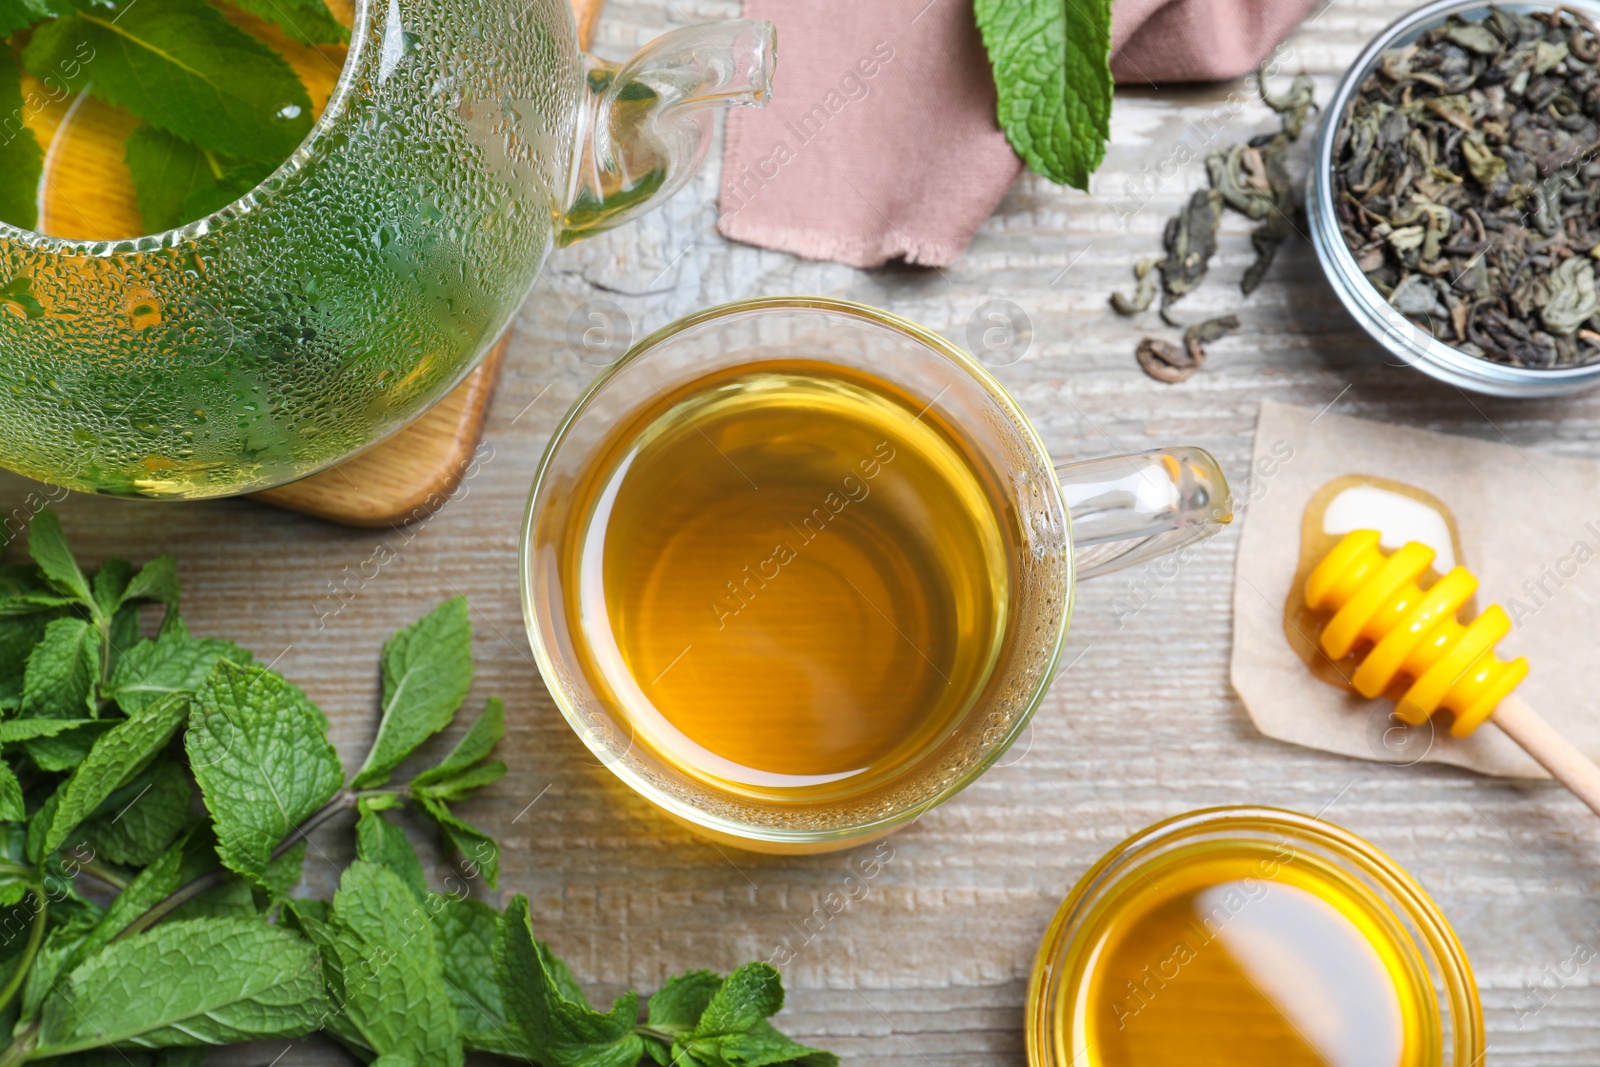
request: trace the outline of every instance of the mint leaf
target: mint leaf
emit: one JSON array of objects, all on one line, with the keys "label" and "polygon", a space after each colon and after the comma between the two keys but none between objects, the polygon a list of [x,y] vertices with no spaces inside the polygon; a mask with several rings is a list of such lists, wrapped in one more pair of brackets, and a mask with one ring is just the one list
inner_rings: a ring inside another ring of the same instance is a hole
[{"label": "mint leaf", "polygon": [[74,598],[61,596],[51,593],[29,593],[31,594],[11,595],[0,598],[0,619],[10,619],[56,611],[61,608],[74,606],[79,602]]},{"label": "mint leaf", "polygon": [[170,556],[161,556],[145,564],[126,585],[117,606],[138,601],[154,601],[176,607],[180,597],[180,585],[174,558]]},{"label": "mint leaf", "polygon": [[763,1020],[747,1031],[712,1038],[694,1039],[681,1046],[685,1053],[684,1060],[710,1067],[775,1067],[779,1065],[793,1065],[797,1067],[836,1067],[839,1061],[837,1055],[798,1044]]},{"label": "mint leaf", "polygon": [[125,144],[125,159],[136,194],[139,209],[146,231],[154,233],[176,228],[194,219],[185,210],[185,200],[196,191],[214,188],[221,175],[198,146],[148,123],[143,123],[130,134]]},{"label": "mint leaf", "polygon": [[452,801],[465,798],[479,788],[498,782],[507,772],[506,765],[498,760],[465,770],[420,787],[413,783],[412,790],[416,796]]},{"label": "mint leaf", "polygon": [[121,605],[123,594],[134,574],[134,569],[131,563],[119,557],[113,557],[108,559],[96,569],[90,581],[91,589],[99,617],[110,619]]},{"label": "mint leaf", "polygon": [[493,954],[501,916],[495,909],[471,899],[447,900],[434,917],[434,929],[442,960],[446,987],[458,1013],[464,1043],[469,1050],[529,1060],[534,1058],[526,1041],[506,1017],[500,989],[494,970]]},{"label": "mint leaf", "polygon": [[358,858],[387,868],[400,877],[419,901],[426,900],[428,893],[424,871],[402,828],[386,819],[380,812],[396,806],[398,802],[392,795],[379,798],[362,798],[358,803],[360,814],[356,829]]},{"label": "mint leaf", "polygon": [[83,726],[94,725],[97,720],[81,719],[20,719],[0,722],[0,744],[12,743],[39,737],[53,737],[63,732]]},{"label": "mint leaf", "polygon": [[716,993],[724,985],[723,977],[711,971],[695,970],[670,978],[649,1000],[647,1008],[647,1022],[651,1028],[672,1031],[689,1031],[695,1027]]},{"label": "mint leaf", "polygon": [[975,0],[976,19],[993,68],[998,98],[997,118],[1013,148],[1034,171],[1053,181],[1087,190],[1089,177],[1102,161],[1109,130],[1113,83],[1109,67],[1111,0]]},{"label": "mint leaf", "polygon": [[280,162],[240,162],[212,153],[146,122],[127,138],[125,157],[146,229],[152,232],[168,230],[202,218],[231,203],[269,176]]},{"label": "mint leaf", "polygon": [[477,720],[446,757],[437,765],[416,775],[411,782],[413,786],[429,785],[455,776],[489,755],[505,734],[504,703],[499,697],[491,697]]},{"label": "mint leaf", "polygon": [[[803,1067],[834,1067],[839,1060],[833,1054],[804,1046],[779,1032],[765,1020],[783,1008],[784,994],[778,970],[762,961],[743,965],[724,981],[706,972],[694,972],[669,982],[651,1003],[651,1026],[680,1034],[672,1048],[669,1062],[693,1063],[711,1067],[770,1067],[781,1064],[797,1064]],[[699,1014],[693,1028],[682,1034],[683,1023],[698,1010]],[[651,1051],[661,1063],[658,1046]],[[658,1011],[655,1001],[665,998]]]},{"label": "mint leaf", "polygon": [[234,5],[276,23],[295,39],[307,44],[324,43],[341,43],[349,40],[349,32],[331,13],[322,0],[232,0]]},{"label": "mint leaf", "polygon": [[498,889],[499,847],[492,837],[453,814],[444,802],[430,797],[419,797],[418,802],[424,811],[437,822],[445,842],[465,860],[480,871],[490,889]]},{"label": "mint leaf", "polygon": [[92,721],[86,725],[82,725],[55,735],[38,736],[23,742],[23,750],[39,769],[53,773],[72,770],[85,758],[96,740],[114,724],[108,721]]},{"label": "mint leaf", "polygon": [[383,718],[367,761],[352,783],[359,789],[383,784],[398,765],[428,738],[448,725],[465,696],[472,680],[471,629],[466,599],[459,597],[445,602],[412,625],[395,633],[385,645],[383,656]]},{"label": "mint leaf", "polygon": [[427,910],[399,875],[385,867],[359,859],[343,872],[328,924],[318,930],[325,971],[331,961],[338,970],[331,985],[343,1006],[343,1016],[368,1048],[380,1055],[401,1055],[418,1065],[460,1067],[464,1059],[458,1016],[448,994]]},{"label": "mint leaf", "polygon": [[174,693],[142,708],[99,738],[63,788],[43,846],[44,854],[53,853],[65,844],[72,832],[116,790],[133,778],[170,739],[189,714],[190,697],[186,694]]},{"label": "mint leaf", "polygon": [[[20,705],[27,660],[38,643],[43,637],[46,627],[53,619],[45,615],[33,614],[24,618],[0,618],[0,708],[15,709]],[[1,609],[5,601],[0,601]]]},{"label": "mint leaf", "polygon": [[47,583],[59,593],[75,598],[81,605],[93,609],[95,605],[89,586],[68,545],[61,524],[53,509],[45,506],[32,520],[29,527],[29,552]]},{"label": "mint leaf", "polygon": [[287,835],[341,789],[343,772],[336,752],[327,738],[322,714],[293,686],[273,672],[254,666],[242,666],[220,659],[196,696],[185,741],[193,772],[215,824],[218,856],[229,869],[259,879],[265,876],[274,849]]},{"label": "mint leaf", "polygon": [[[9,37],[17,31],[27,28],[44,19],[65,13],[71,9],[69,5],[48,0],[0,0],[0,38]],[[15,225],[21,225],[13,220],[5,218]],[[11,114],[9,102],[6,113]]]},{"label": "mint leaf", "polygon": [[[228,22],[218,11],[199,0],[139,0],[114,14],[92,7],[38,28],[23,53],[24,65],[36,75],[58,77],[73,92],[87,92],[203,148],[234,157],[278,164],[292,153],[311,128],[311,105],[307,93],[286,61],[273,50]],[[93,63],[72,61],[83,49],[92,49]]]},{"label": "mint leaf", "polygon": [[24,800],[19,780],[9,764],[0,759],[0,822],[20,822],[26,819]]},{"label": "mint leaf", "polygon": [[100,673],[100,638],[89,622],[76,618],[63,618],[49,622],[42,639],[30,654],[24,676],[20,713],[25,717],[73,719],[99,716],[93,690]]},{"label": "mint leaf", "polygon": [[534,1051],[534,1058],[544,1067],[635,1067],[645,1050],[642,1039],[632,1031],[637,1013],[637,994],[630,993],[618,999],[609,1013],[602,1013],[562,991],[555,977],[554,959],[547,947],[533,937],[526,897],[514,897],[502,920],[495,948],[496,970],[508,1016]]},{"label": "mint leaf", "polygon": [[126,713],[132,714],[153,702],[175,692],[193,692],[199,689],[219,660],[225,658],[240,666],[252,664],[252,653],[226,640],[193,638],[179,630],[162,633],[154,640],[143,641],[126,650],[114,669],[104,694]]},{"label": "mint leaf", "polygon": [[107,797],[95,814],[79,828],[84,844],[98,857],[117,864],[141,867],[159,857],[191,823],[192,788],[188,776],[180,765],[167,758],[158,757],[145,771]]},{"label": "mint leaf", "polygon": [[[24,110],[19,69],[10,49],[0,49],[0,114],[6,117],[0,128],[0,220],[25,229],[33,229],[37,223],[37,194],[42,169],[43,153],[32,131],[20,122]],[[14,0],[0,0],[0,28],[0,40],[36,19],[28,4]]]},{"label": "mint leaf", "polygon": [[146,911],[158,904],[182,884],[187,841],[172,845],[134,878],[114,899],[102,918],[82,944],[76,959],[81,960],[108,944],[131,923]]},{"label": "mint leaf", "polygon": [[278,167],[273,164],[246,161],[229,166],[215,183],[192,192],[185,198],[183,208],[184,222],[199,220],[229,205],[251,191],[273,173]]},{"label": "mint leaf", "polygon": [[25,981],[22,1002],[22,1016],[32,1018],[44,1001],[55,989],[69,962],[75,964],[79,956],[79,949],[102,919],[103,911],[96,907],[75,908],[62,917],[60,909],[52,904],[49,914],[51,921],[60,923],[49,931]]},{"label": "mint leaf", "polygon": [[316,1028],[326,1008],[316,953],[304,939],[254,919],[194,919],[163,924],[132,938],[112,943],[75,969],[44,1006],[36,1055],[56,1055],[103,1046],[146,1048],[239,1042],[263,1038],[300,1036]]},{"label": "mint leaf", "polygon": [[691,1037],[712,1037],[745,1031],[779,1011],[783,1007],[784,995],[779,972],[768,963],[754,962],[740,967],[727,978],[709,1001],[697,1025],[691,1033]]}]

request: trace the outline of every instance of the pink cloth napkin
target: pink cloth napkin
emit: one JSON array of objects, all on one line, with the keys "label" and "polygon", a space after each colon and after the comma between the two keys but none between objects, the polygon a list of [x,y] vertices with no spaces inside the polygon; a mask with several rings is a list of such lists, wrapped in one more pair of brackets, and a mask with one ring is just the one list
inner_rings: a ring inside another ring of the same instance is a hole
[{"label": "pink cloth napkin", "polygon": [[[725,143],[719,230],[733,240],[868,268],[896,258],[937,267],[956,261],[1015,179],[1022,166],[996,123],[993,80],[968,0],[745,0],[746,17],[770,19],[778,26],[779,59],[772,103],[766,109],[736,109],[730,116]],[[1115,0],[1112,71],[1121,84],[1224,79],[1246,74],[1314,5],[1317,0]]]}]

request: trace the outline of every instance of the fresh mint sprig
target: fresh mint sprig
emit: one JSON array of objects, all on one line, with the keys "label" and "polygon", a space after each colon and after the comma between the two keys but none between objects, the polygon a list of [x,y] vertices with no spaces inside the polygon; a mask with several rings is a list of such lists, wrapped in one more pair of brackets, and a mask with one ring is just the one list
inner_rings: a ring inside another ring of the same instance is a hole
[{"label": "fresh mint sprig", "polygon": [[1052,181],[1087,190],[1089,177],[1103,160],[1112,104],[1113,81],[1109,65],[1111,25],[1111,0],[974,0],[977,23],[991,61],[998,97],[997,117],[1011,144],[1031,169]]},{"label": "fresh mint sprig", "polygon": [[[222,9],[202,0],[0,0],[0,113],[10,117],[0,132],[0,221],[35,228],[43,152],[27,122],[44,105],[38,89],[24,97],[22,75],[25,69],[57,101],[62,93],[82,93],[125,110],[141,122],[125,143],[125,159],[146,231],[155,232],[198,219],[230,203],[262,181],[295,150],[313,124],[311,98],[294,69],[272,45],[233,24]],[[349,34],[321,0],[230,0],[229,7],[272,22],[301,44],[314,45],[347,42]]]},{"label": "fresh mint sprig", "polygon": [[[471,628],[465,600],[451,600],[392,637],[383,650],[382,716],[372,752],[348,785],[321,711],[294,685],[231,642],[190,636],[180,616],[176,566],[166,556],[139,569],[115,558],[85,574],[48,509],[31,526],[32,565],[0,565],[0,1035],[0,1067],[43,1061],[67,1067],[200,1067],[206,1046],[324,1032],[375,1067],[462,1067],[469,1051],[547,1067],[834,1067],[838,1057],[791,1041],[767,1021],[784,1003],[779,973],[760,962],[726,976],[695,970],[672,979],[650,999],[642,1022],[638,993],[628,993],[603,1012],[591,1005],[568,968],[535,935],[526,898],[514,897],[505,912],[465,895],[433,891],[398,817],[408,809],[434,822],[444,843],[492,888],[498,873],[498,844],[449,808],[505,775],[492,752],[505,733],[504,707],[492,698],[450,751],[432,766],[395,785],[395,773],[457,717],[472,681]],[[312,831],[352,813],[358,854],[330,901],[293,896]],[[140,639],[141,605],[166,606],[159,631]]]}]

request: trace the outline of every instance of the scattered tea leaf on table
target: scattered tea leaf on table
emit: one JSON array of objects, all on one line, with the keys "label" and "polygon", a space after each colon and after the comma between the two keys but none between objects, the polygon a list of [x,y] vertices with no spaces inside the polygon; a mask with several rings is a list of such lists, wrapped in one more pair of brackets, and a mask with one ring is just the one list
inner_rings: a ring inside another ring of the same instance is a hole
[{"label": "scattered tea leaf on table", "polygon": [[423,742],[449,724],[468,691],[472,679],[471,630],[466,599],[458,597],[445,602],[417,622],[395,633],[385,645],[383,656],[383,712],[378,734],[363,768],[354,779],[355,788],[367,788],[384,783],[395,768]]},{"label": "scattered tea leaf on table", "polygon": [[334,795],[343,783],[343,772],[320,713],[299,690],[274,673],[259,667],[237,665],[225,659],[219,661],[197,695],[185,740],[191,767],[216,826],[218,857],[233,871],[258,879],[266,875],[273,851],[286,836]]},{"label": "scattered tea leaf on table", "polygon": [[1109,131],[1113,83],[1109,67],[1111,3],[1105,0],[976,0],[977,22],[992,65],[998,97],[998,119],[1014,149],[1034,171],[1058,183],[1087,190],[1089,176],[1102,160]]},{"label": "scattered tea leaf on table", "polygon": [[[18,65],[9,49],[0,49],[0,114],[7,118],[0,126],[0,220],[25,229],[33,229],[37,223],[37,192],[42,169],[43,154],[33,132],[19,121],[25,113]],[[0,0],[0,39],[32,22],[32,18],[4,29],[8,23],[16,23],[20,8],[27,6],[16,0]]]},{"label": "scattered tea leaf on table", "polygon": [[[202,0],[136,0],[115,16],[98,8],[81,11],[38,28],[23,52],[24,65],[37,76],[58,77],[71,91],[85,91],[201,147],[230,156],[278,164],[289,156],[312,126],[309,95],[287,62],[269,47],[234,26]],[[82,60],[86,51],[93,56],[92,62]]]},{"label": "scattered tea leaf on table", "polygon": [[316,952],[304,938],[251,918],[191,920],[160,925],[135,937],[113,943],[72,971],[44,1006],[37,1054],[60,1054],[102,1046],[153,1048],[199,1042],[214,1044],[300,1036],[317,1027],[326,1011]]}]

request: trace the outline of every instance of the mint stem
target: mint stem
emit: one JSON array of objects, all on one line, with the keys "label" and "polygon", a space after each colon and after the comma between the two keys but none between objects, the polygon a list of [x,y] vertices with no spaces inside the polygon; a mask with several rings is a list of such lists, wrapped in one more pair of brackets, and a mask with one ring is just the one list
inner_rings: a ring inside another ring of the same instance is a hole
[{"label": "mint stem", "polygon": [[[156,924],[187,902],[220,885],[234,875],[227,869],[216,869],[200,876],[176,890],[127,926],[111,940],[115,942],[143,931]],[[341,812],[354,808],[361,797],[387,793],[402,793],[398,788],[359,791],[343,790],[288,835],[272,852],[271,860],[278,859],[309,834]]]},{"label": "mint stem", "polygon": [[118,874],[95,862],[75,861],[78,871],[120,891],[125,890],[129,884],[129,879]]},{"label": "mint stem", "polygon": [[31,1022],[16,1032],[11,1043],[0,1054],[0,1067],[13,1067],[26,1062],[35,1042],[38,1028],[38,1022]]},{"label": "mint stem", "polygon": [[635,1025],[634,1032],[639,1036],[660,1042],[670,1047],[674,1044],[677,1035],[645,1025]]},{"label": "mint stem", "polygon": [[4,1011],[20,989],[33,963],[43,939],[48,909],[48,898],[43,887],[37,883],[30,882],[27,887],[35,899],[36,909],[32,929],[20,959],[10,977],[0,991],[0,1014]]}]

